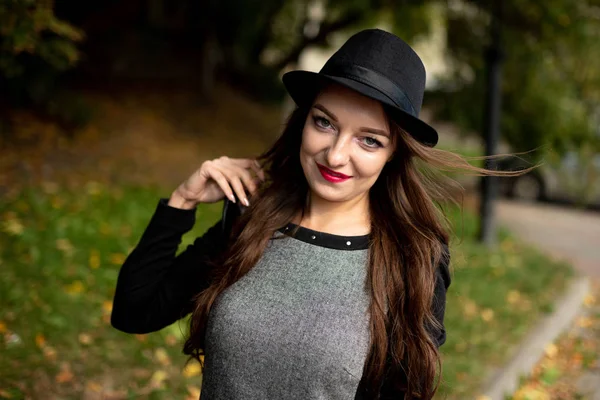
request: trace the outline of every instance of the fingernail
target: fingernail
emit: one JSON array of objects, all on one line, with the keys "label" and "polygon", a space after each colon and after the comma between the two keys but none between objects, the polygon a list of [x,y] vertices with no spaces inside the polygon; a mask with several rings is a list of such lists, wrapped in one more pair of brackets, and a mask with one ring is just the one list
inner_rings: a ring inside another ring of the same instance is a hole
[{"label": "fingernail", "polygon": [[229,197],[234,204],[236,202],[235,199],[234,195],[230,195]]},{"label": "fingernail", "polygon": [[249,206],[249,202],[247,198],[245,198],[244,197],[243,202],[246,206]]}]

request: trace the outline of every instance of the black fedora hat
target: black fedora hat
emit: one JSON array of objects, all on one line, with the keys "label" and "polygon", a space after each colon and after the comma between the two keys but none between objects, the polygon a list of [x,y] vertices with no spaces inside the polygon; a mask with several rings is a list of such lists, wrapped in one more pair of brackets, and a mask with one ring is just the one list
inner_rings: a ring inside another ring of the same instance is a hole
[{"label": "black fedora hat", "polygon": [[351,36],[328,60],[319,73],[309,71],[297,70],[285,73],[282,78],[287,91],[298,106],[309,106],[324,85],[332,82],[342,85],[383,103],[389,111],[394,120],[418,141],[432,148],[438,143],[438,135],[435,129],[419,118],[425,88],[426,72],[420,57],[408,44],[394,34],[378,29],[366,29]]}]

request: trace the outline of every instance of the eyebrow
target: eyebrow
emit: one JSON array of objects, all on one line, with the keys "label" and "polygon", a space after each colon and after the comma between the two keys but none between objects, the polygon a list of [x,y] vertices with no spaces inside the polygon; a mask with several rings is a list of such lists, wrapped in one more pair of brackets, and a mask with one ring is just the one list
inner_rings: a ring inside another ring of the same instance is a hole
[{"label": "eyebrow", "polygon": [[[361,127],[360,130],[366,132],[390,138],[390,135],[386,131],[373,128],[363,127]],[[336,122],[338,122],[338,118],[334,114],[321,104],[315,104],[314,107],[315,108],[321,111],[327,115],[329,117]]]}]

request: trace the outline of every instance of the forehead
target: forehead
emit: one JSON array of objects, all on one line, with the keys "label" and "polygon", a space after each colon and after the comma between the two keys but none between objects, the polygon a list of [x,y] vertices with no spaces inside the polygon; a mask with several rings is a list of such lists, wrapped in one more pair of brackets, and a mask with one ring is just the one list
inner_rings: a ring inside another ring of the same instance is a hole
[{"label": "forehead", "polygon": [[320,104],[333,113],[339,119],[349,123],[355,123],[361,126],[379,129],[389,129],[386,115],[382,104],[378,101],[365,96],[353,90],[337,84],[332,83],[324,87],[318,94],[313,102],[313,106]]}]

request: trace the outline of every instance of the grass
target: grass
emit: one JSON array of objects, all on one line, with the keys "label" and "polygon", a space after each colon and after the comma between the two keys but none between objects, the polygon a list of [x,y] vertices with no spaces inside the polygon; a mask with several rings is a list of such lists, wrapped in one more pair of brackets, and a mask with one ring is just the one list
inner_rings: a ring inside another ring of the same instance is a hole
[{"label": "grass", "polygon": [[[159,198],[169,194],[154,187],[125,186],[112,187],[93,182],[73,190],[54,184],[25,188],[0,201],[0,331],[4,338],[0,343],[0,398],[46,398],[77,399],[101,393],[118,398],[197,398],[202,379],[196,365],[183,369],[185,357],[181,352],[181,332],[187,329],[186,321],[180,321],[161,331],[146,335],[128,335],[112,329],[109,320],[113,292],[120,265],[137,242],[150,218]],[[453,209],[450,213],[458,234],[464,236],[461,245],[454,239],[452,245],[453,282],[449,292],[446,321],[448,339],[442,350],[444,361],[444,381],[439,395],[454,399],[472,398],[488,371],[502,362],[539,316],[552,308],[552,302],[563,288],[571,271],[567,265],[551,261],[537,251],[519,243],[506,232],[501,232],[499,249],[491,251],[474,242],[477,218],[465,211],[463,226],[458,211]],[[180,251],[220,217],[221,203],[199,207],[196,227],[184,236]]]}]

